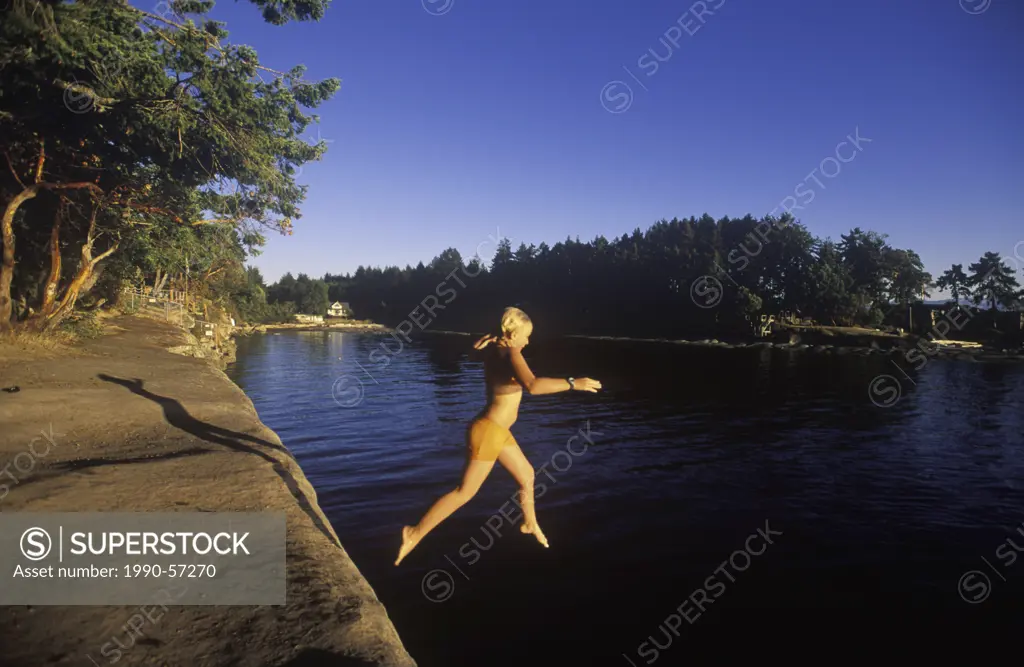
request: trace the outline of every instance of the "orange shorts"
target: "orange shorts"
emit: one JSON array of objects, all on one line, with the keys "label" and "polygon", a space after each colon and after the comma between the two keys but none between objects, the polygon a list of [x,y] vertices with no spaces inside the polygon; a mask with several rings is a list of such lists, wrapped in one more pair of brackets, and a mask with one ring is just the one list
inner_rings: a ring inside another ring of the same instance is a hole
[{"label": "orange shorts", "polygon": [[481,417],[470,424],[467,431],[467,440],[470,458],[474,460],[495,461],[503,449],[510,444],[517,444],[512,434],[508,429],[485,417]]}]

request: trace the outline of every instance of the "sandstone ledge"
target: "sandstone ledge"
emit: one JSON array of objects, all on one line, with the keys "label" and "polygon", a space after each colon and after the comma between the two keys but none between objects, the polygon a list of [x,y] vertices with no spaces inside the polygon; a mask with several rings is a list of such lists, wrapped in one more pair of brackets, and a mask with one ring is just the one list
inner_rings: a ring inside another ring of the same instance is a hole
[{"label": "sandstone ledge", "polygon": [[117,665],[286,667],[349,666],[414,667],[381,603],[341,545],[317,503],[315,491],[277,436],[260,421],[248,397],[218,369],[203,360],[173,354],[167,350],[187,343],[184,333],[170,325],[141,318],[123,317],[112,320],[111,332],[85,344],[79,354],[52,359],[0,363],[0,384],[20,386],[20,392],[0,395],[0,467],[14,460],[42,430],[52,428],[54,446],[25,473],[16,472],[17,483],[5,480],[10,489],[0,500],[0,511],[283,511],[287,514],[288,604],[275,607],[170,607],[163,617],[142,627],[143,638],[131,635],[125,626],[138,607],[0,607],[1,664],[11,667],[114,664],[99,651],[115,638],[123,646]]}]

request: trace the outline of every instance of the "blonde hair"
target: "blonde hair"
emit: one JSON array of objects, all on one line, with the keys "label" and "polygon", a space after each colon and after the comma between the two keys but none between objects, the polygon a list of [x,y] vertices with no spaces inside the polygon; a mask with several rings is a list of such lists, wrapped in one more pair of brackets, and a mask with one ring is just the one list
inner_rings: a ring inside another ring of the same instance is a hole
[{"label": "blonde hair", "polygon": [[501,334],[506,337],[510,337],[524,328],[528,328],[532,330],[533,324],[529,316],[523,311],[515,307],[507,307],[504,311],[501,319],[500,330]]},{"label": "blonde hair", "polygon": [[532,332],[533,322],[526,313],[519,309],[514,307],[507,307],[504,311],[501,320],[500,326],[497,333],[491,334],[487,334],[474,343],[474,349],[481,350],[492,343],[499,344],[501,339],[511,339],[516,333],[527,327]]}]

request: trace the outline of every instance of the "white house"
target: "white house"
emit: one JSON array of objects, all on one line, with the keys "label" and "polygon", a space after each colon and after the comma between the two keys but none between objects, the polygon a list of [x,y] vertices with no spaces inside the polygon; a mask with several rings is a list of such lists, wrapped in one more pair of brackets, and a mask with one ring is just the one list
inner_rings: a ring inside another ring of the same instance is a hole
[{"label": "white house", "polygon": [[334,302],[328,309],[327,315],[330,317],[348,317],[351,312],[348,302]]}]

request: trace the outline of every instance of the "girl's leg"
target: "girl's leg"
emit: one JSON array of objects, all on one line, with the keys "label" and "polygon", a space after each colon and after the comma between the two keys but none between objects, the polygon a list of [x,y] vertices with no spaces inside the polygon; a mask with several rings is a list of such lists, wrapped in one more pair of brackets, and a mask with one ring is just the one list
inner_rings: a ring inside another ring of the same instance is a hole
[{"label": "girl's leg", "polygon": [[468,459],[460,485],[437,500],[416,526],[404,526],[402,533],[402,544],[395,565],[397,566],[419,542],[425,536],[440,523],[471,499],[476,493],[493,468],[495,462],[479,460]]},{"label": "girl's leg", "polygon": [[520,503],[524,516],[524,521],[520,528],[522,533],[531,534],[545,547],[549,546],[547,539],[538,524],[535,511],[534,494],[535,471],[521,450],[517,443],[513,442],[504,447],[500,454],[498,459],[502,464],[512,475],[520,486]]}]

